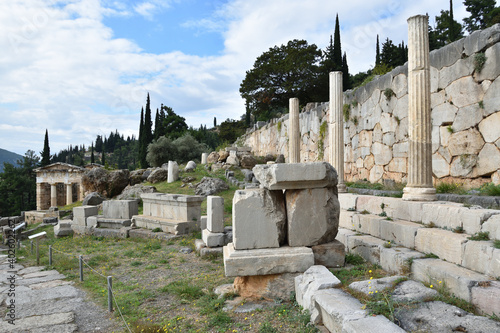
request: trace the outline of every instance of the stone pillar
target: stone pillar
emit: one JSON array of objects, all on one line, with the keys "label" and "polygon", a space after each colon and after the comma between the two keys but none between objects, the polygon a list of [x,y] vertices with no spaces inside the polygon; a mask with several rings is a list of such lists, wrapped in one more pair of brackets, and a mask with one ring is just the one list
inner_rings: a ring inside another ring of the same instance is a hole
[{"label": "stone pillar", "polygon": [[338,71],[336,72],[330,72],[329,75],[330,88],[329,95],[329,106],[330,110],[329,123],[329,139],[330,159],[332,166],[336,169],[338,176],[338,183],[337,187],[339,193],[347,192],[347,188],[344,182],[344,148],[343,99],[343,88],[342,83],[343,81],[342,72]]},{"label": "stone pillar", "polygon": [[300,138],[299,113],[299,98],[290,98],[289,103],[289,163],[300,163]]},{"label": "stone pillar", "polygon": [[85,197],[85,191],[82,183],[80,182],[78,185],[79,192],[78,193],[78,201],[83,201]]},{"label": "stone pillar", "polygon": [[42,210],[42,194],[43,188],[41,183],[36,183],[36,202],[37,210]]},{"label": "stone pillar", "polygon": [[202,153],[201,160],[201,164],[207,164],[208,153]]},{"label": "stone pillar", "polygon": [[430,82],[429,48],[428,29],[428,15],[418,15],[408,18],[408,84],[409,106],[408,116],[409,138],[408,177],[408,181],[407,185],[404,189],[403,200],[416,201],[431,201],[436,200],[436,191],[433,186],[432,179],[432,152],[431,129]]},{"label": "stone pillar", "polygon": [[179,177],[179,169],[178,165],[176,161],[169,161],[168,164],[168,168],[167,183],[172,183],[176,181]]},{"label": "stone pillar", "polygon": [[54,183],[49,185],[51,185],[51,207],[56,207],[57,205],[57,184]]},{"label": "stone pillar", "polygon": [[66,205],[69,205],[73,203],[73,197],[72,188],[72,184],[70,183],[71,184],[66,184]]}]

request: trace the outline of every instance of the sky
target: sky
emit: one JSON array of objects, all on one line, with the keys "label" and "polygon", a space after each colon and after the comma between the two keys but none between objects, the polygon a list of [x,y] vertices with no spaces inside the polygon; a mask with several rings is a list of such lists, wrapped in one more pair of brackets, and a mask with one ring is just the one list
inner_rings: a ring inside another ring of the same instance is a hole
[{"label": "sky", "polygon": [[[97,135],[106,135],[117,130],[126,137],[138,134],[141,107],[145,106],[146,97],[149,92],[153,112],[163,104],[173,108],[175,112],[185,118],[188,125],[198,128],[202,124],[212,127],[214,116],[219,123],[227,119],[239,119],[245,112],[244,102],[239,93],[240,84],[258,56],[272,47],[282,45],[293,39],[304,39],[324,50],[334,32],[336,13],[340,20],[342,52],[346,51],[350,74],[371,69],[374,65],[376,34],[380,35],[381,42],[389,38],[396,44],[407,40],[407,19],[414,15],[429,14],[431,26],[440,11],[449,7],[449,1],[423,0],[418,1],[354,0],[347,1],[329,0],[30,0],[0,1],[0,147],[22,155],[29,149],[38,153],[43,150],[44,133],[48,129],[51,154],[71,145],[90,145]],[[454,16],[459,23],[467,14],[461,1],[454,1]]]}]

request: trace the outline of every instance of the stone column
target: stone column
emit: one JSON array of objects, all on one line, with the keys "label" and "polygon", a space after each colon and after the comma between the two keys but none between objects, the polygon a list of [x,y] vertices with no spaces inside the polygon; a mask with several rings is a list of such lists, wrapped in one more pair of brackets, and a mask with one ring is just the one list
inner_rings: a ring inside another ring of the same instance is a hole
[{"label": "stone column", "polygon": [[329,141],[330,159],[332,166],[336,169],[338,176],[338,192],[347,192],[347,188],[344,182],[344,150],[343,99],[343,88],[342,83],[343,81],[342,72],[338,71],[329,73],[329,83],[330,87],[329,96],[329,106],[330,110],[329,123]]},{"label": "stone column", "polygon": [[207,164],[208,153],[202,153],[201,160],[201,164]]},{"label": "stone column", "polygon": [[51,185],[51,207],[53,207],[57,206],[57,184],[54,183],[49,185]]},{"label": "stone column", "polygon": [[66,184],[66,205],[69,205],[73,203],[73,197],[72,188],[72,184],[70,183],[71,184]]},{"label": "stone column", "polygon": [[403,200],[416,201],[431,201],[436,200],[436,191],[433,186],[432,179],[432,152],[431,129],[430,85],[429,45],[428,32],[428,15],[418,15],[408,18],[408,84],[409,106],[408,116],[409,138],[408,177],[408,181],[407,185],[404,189]]},{"label": "stone column", "polygon": [[37,210],[41,210],[43,209],[42,206],[43,206],[42,201],[42,195],[43,190],[42,183],[36,183],[36,200]]},{"label": "stone column", "polygon": [[85,191],[82,183],[80,182],[78,185],[78,201],[83,201],[85,197]]},{"label": "stone column", "polygon": [[299,113],[299,98],[290,98],[289,103],[289,163],[300,163],[300,138]]}]

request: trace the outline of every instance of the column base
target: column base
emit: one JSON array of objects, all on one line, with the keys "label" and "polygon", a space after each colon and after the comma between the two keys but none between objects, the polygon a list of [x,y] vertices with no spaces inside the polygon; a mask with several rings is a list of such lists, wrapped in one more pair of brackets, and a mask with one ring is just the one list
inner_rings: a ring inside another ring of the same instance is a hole
[{"label": "column base", "polygon": [[338,193],[347,193],[347,186],[344,184],[338,184],[337,187]]},{"label": "column base", "polygon": [[402,199],[406,201],[436,201],[437,199],[436,193],[436,189],[432,187],[430,188],[408,187],[405,187],[403,190],[403,195]]}]

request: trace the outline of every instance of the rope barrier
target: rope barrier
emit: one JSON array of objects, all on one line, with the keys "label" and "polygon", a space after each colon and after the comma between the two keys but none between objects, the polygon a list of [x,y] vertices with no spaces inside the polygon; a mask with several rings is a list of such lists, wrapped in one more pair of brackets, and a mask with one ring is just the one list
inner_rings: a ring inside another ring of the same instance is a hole
[{"label": "rope barrier", "polygon": [[[120,316],[122,319],[127,329],[130,333],[132,333],[132,332],[127,323],[121,312],[120,307],[115,297],[113,288],[111,286],[111,294],[117,309],[118,309]],[[86,265],[89,269],[98,275],[99,275],[107,279],[107,277],[97,271],[90,266],[86,261],[82,259],[82,263]],[[80,256],[61,251],[51,246],[52,250],[65,255],[72,257],[78,258]]]}]

